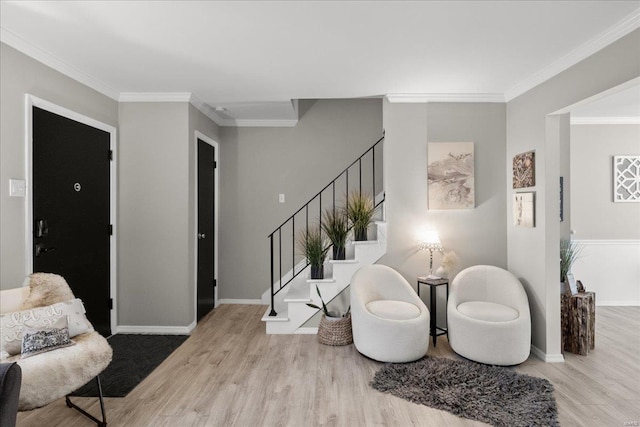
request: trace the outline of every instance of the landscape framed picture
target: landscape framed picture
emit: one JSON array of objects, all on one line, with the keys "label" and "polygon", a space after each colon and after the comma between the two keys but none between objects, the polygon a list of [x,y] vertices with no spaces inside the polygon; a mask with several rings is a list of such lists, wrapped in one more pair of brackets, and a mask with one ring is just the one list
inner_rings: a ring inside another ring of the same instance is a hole
[{"label": "landscape framed picture", "polygon": [[515,189],[533,187],[535,186],[535,151],[531,151],[519,154],[513,157],[513,188]]},{"label": "landscape framed picture", "polygon": [[428,160],[427,164],[428,178],[428,209],[475,209],[474,142],[429,142],[427,152]]}]

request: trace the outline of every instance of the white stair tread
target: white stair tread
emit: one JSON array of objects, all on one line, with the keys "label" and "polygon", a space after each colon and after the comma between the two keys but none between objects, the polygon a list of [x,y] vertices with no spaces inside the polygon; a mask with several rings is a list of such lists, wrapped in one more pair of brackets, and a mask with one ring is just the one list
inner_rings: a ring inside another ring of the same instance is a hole
[{"label": "white stair tread", "polygon": [[323,279],[307,279],[306,282],[309,283],[334,283],[335,281],[335,279],[330,278],[327,278]]},{"label": "white stair tread", "polygon": [[377,244],[380,242],[377,240],[368,240],[366,241],[351,241],[352,245],[372,245]]},{"label": "white stair tread", "polygon": [[358,260],[354,259],[348,259],[344,260],[329,260],[329,263],[334,264],[355,264],[359,262]]},{"label": "white stair tread", "polygon": [[308,283],[299,282],[297,283],[293,283],[287,292],[284,302],[311,302],[310,289]]},{"label": "white stair tread", "polygon": [[271,312],[271,307],[269,306],[265,312],[261,320],[265,322],[288,322],[289,320],[288,314],[287,310],[282,310],[281,312],[277,313],[277,316],[269,316],[270,310]]}]

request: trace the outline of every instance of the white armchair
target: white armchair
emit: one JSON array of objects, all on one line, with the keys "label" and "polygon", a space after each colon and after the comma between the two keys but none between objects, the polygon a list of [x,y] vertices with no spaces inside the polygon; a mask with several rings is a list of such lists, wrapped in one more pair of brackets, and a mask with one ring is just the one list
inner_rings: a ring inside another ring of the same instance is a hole
[{"label": "white armchair", "polygon": [[353,341],[358,351],[364,355],[376,360],[386,362],[410,362],[421,358],[427,353],[429,342],[429,311],[408,282],[397,272],[389,267],[381,265],[371,265],[359,269],[352,278],[350,289],[352,317]]},{"label": "white armchair", "polygon": [[513,365],[521,363],[529,357],[531,342],[531,324],[528,298],[521,283],[512,273],[495,266],[480,265],[468,268],[459,273],[452,282],[447,306],[448,326],[448,337],[451,348],[461,356],[482,363],[496,365]]}]

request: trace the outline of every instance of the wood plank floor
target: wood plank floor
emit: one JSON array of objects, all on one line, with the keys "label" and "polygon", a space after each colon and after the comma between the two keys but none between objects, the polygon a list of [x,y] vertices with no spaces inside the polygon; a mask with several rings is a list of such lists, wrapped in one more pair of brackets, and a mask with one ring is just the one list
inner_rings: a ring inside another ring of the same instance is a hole
[{"label": "wood plank floor", "polygon": [[[200,322],[190,338],[134,390],[126,398],[106,398],[107,415],[110,426],[473,426],[485,425],[375,391],[367,385],[381,365],[360,355],[353,346],[331,347],[317,343],[316,336],[306,335],[281,336],[265,334],[261,318],[265,307],[244,305],[224,305],[217,308]],[[597,307],[596,349],[586,357],[566,353],[566,363],[549,364],[532,357],[516,369],[520,372],[549,379],[554,385],[561,426],[613,426],[636,425],[640,419],[640,307]],[[89,421],[65,406],[63,398],[43,408],[18,414],[18,426],[92,426]],[[444,337],[440,337],[436,348],[430,347],[428,355],[456,358]],[[75,398],[94,413],[100,413],[95,398]]]}]

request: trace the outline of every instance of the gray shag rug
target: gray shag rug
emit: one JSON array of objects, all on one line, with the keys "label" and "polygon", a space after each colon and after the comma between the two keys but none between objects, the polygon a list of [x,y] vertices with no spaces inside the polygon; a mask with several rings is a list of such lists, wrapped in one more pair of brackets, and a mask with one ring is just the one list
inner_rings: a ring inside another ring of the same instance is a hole
[{"label": "gray shag rug", "polygon": [[514,369],[480,364],[465,360],[454,360],[443,358],[426,357],[416,362],[400,364],[387,364],[376,373],[370,385],[375,389],[410,401],[453,413],[458,416],[499,426],[558,426],[556,401],[553,396],[553,386],[548,380],[517,373]]}]

